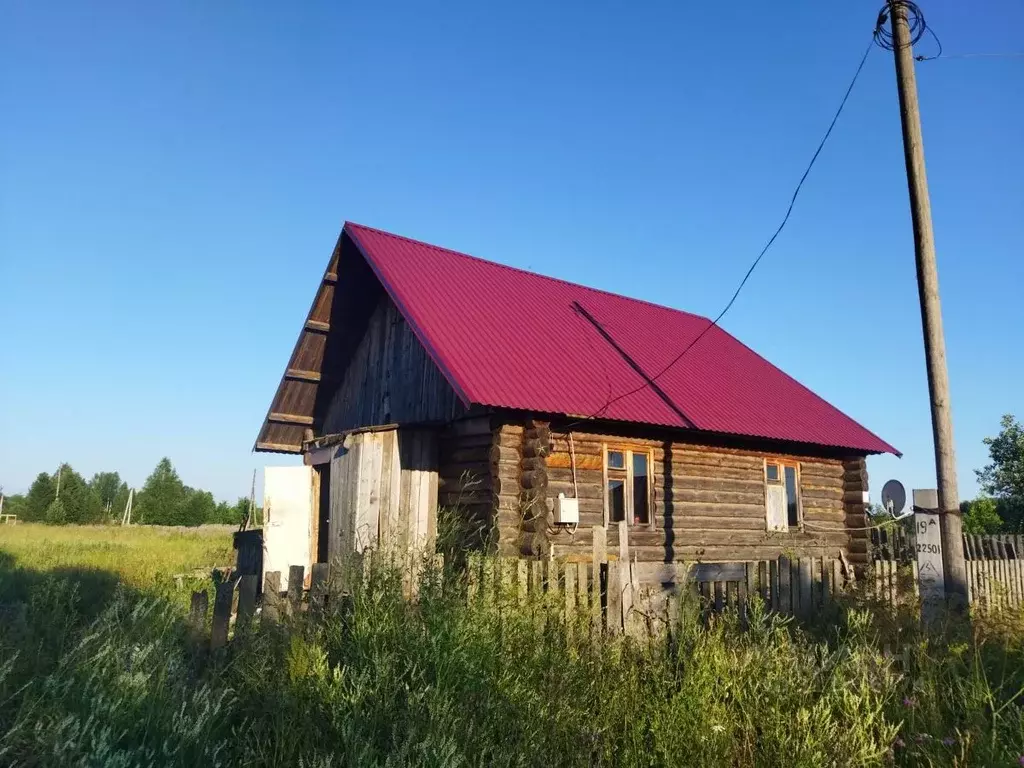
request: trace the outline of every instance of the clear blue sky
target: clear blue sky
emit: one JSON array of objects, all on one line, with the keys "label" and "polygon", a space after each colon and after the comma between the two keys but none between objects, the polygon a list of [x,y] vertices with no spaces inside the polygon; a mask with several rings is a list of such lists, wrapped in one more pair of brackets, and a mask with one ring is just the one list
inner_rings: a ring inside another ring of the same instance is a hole
[{"label": "clear blue sky", "polygon": [[[709,315],[716,314],[776,224],[868,41],[880,2],[801,2],[716,4],[496,3],[5,3],[0,17],[0,481],[9,493],[26,489],[36,473],[66,460],[85,474],[113,468],[139,486],[161,456],[171,456],[185,481],[228,499],[248,492],[252,469],[276,458],[249,452],[343,220],[348,219],[567,279]],[[905,452],[905,459],[871,459],[872,495],[893,475],[910,487],[934,486],[930,426],[892,56],[876,48],[783,233],[722,325],[739,338]],[[962,496],[976,493],[973,470],[985,462],[984,436],[996,433],[1001,413],[1024,415],[1021,290],[1024,272],[1024,59],[953,59],[919,64],[918,75],[942,285]],[[1024,51],[1024,6],[1011,0],[921,2],[947,53]]]}]

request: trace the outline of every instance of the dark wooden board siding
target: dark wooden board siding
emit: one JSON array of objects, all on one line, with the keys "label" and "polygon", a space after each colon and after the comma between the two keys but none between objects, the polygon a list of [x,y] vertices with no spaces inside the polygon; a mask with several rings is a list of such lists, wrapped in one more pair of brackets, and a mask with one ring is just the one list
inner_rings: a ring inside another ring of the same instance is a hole
[{"label": "dark wooden board siding", "polygon": [[[556,555],[586,555],[591,549],[591,527],[604,524],[603,444],[650,449],[652,456],[654,527],[630,527],[629,537],[630,554],[640,560],[656,561],[677,560],[732,561],[776,559],[780,556],[837,556],[841,550],[853,563],[867,562],[867,534],[855,529],[867,525],[862,495],[867,488],[867,474],[864,459],[797,455],[679,443],[669,441],[573,431],[581,525],[573,535],[566,528],[548,536]],[[763,461],[767,457],[799,463],[801,499],[805,526],[804,531],[772,532],[766,531]],[[547,503],[561,492],[571,496],[573,485],[568,434],[551,429],[549,454],[544,458]],[[618,542],[609,538],[608,553],[618,556]],[[516,520],[506,515],[501,527],[511,530]],[[510,488],[515,480],[509,475]]]},{"label": "dark wooden board siding", "polygon": [[395,423],[451,420],[464,411],[463,405],[440,371],[430,358],[391,300],[384,295],[370,317],[365,331],[331,399],[324,418],[322,433],[328,434],[358,427]]},{"label": "dark wooden board siding", "polygon": [[300,453],[308,421],[298,426],[273,420],[271,414],[310,420],[316,435],[387,423],[449,419],[462,413],[464,407],[388,298],[386,292],[347,233],[342,233],[319,287],[257,439],[257,449]]}]

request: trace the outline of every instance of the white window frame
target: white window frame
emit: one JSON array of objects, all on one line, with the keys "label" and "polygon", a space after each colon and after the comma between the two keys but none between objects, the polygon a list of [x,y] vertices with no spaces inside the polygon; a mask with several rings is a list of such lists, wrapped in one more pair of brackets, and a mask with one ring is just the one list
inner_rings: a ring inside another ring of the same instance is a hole
[{"label": "white window frame", "polygon": [[[656,519],[654,499],[653,460],[653,452],[652,448],[612,443],[604,443],[602,454],[603,480],[603,503],[604,523],[606,527],[611,526],[609,496],[609,479],[624,479],[625,521],[630,528],[656,528]],[[633,455],[644,455],[647,460],[646,490],[647,494],[649,519],[647,523],[634,523],[633,492],[635,482],[633,460]],[[618,452],[624,455],[624,469],[609,469],[608,456],[609,452]]]},{"label": "white window frame", "polygon": [[[779,532],[802,531],[804,527],[804,513],[802,499],[802,486],[800,472],[800,461],[775,457],[764,457],[763,476],[765,491],[765,513],[766,529],[771,532]],[[783,527],[777,528],[769,528],[768,511],[768,495],[770,486],[782,486],[785,504],[784,511]],[[786,488],[785,470],[791,467],[794,471],[797,508],[797,523],[795,527],[790,525],[788,515],[788,492]],[[775,465],[778,469],[778,479],[772,482],[768,478],[768,465]]]}]

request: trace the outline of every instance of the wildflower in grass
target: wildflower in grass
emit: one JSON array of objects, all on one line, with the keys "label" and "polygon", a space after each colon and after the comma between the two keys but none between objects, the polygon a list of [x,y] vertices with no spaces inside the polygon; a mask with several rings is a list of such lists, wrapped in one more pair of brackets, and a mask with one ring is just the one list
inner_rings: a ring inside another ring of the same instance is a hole
[{"label": "wildflower in grass", "polygon": [[1018,761],[1021,766],[1024,766],[1024,755],[1021,755]]},{"label": "wildflower in grass", "polygon": [[711,730],[716,733],[721,733],[725,731],[725,727],[720,724],[712,725]]},{"label": "wildflower in grass", "polygon": [[916,700],[910,697],[904,697],[902,701],[902,705],[906,708],[914,708],[916,705]]},{"label": "wildflower in grass", "polygon": [[915,742],[920,744],[931,738],[930,734],[924,733],[918,733],[915,737]]},{"label": "wildflower in grass", "polygon": [[956,740],[953,736],[948,736],[942,739],[942,743],[947,747],[951,747],[956,744]]},{"label": "wildflower in grass", "polygon": [[904,748],[906,745],[905,741],[901,738],[897,737],[893,744],[893,748]]}]

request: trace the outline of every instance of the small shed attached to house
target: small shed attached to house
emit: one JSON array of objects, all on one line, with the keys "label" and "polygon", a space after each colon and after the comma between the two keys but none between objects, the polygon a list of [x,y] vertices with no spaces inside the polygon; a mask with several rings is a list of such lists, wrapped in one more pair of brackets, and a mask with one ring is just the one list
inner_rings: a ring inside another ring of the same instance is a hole
[{"label": "small shed attached to house", "polygon": [[707,318],[526,272],[348,222],[342,230],[256,442],[256,451],[302,454],[309,470],[309,560],[322,561],[346,551],[390,545],[406,548],[429,546],[439,532],[438,506],[467,545],[535,556],[586,556],[591,526],[627,522],[631,553],[652,562],[769,560],[782,554],[844,556],[855,562],[867,561],[865,456],[895,449],[745,346]]}]

